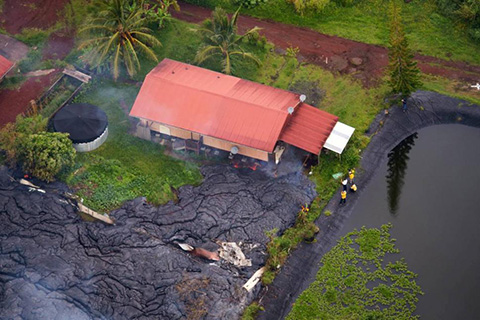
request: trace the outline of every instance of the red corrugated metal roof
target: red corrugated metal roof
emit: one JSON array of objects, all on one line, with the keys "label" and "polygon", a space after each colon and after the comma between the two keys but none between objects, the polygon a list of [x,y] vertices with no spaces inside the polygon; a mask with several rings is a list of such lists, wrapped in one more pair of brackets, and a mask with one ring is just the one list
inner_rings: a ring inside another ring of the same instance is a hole
[{"label": "red corrugated metal roof", "polygon": [[11,69],[14,64],[14,63],[10,61],[1,55],[0,56],[0,79],[4,77],[9,70]]},{"label": "red corrugated metal roof", "polygon": [[338,117],[316,108],[307,104],[300,104],[289,118],[287,123],[278,140],[280,140],[315,154],[319,154],[320,151],[338,120]]},{"label": "red corrugated metal roof", "polygon": [[[281,134],[287,138],[294,137],[297,131],[296,120],[286,125],[287,133],[281,133],[289,116],[287,111],[288,107],[295,106],[299,100],[298,94],[275,88],[168,59],[165,59],[147,75],[130,113],[131,116],[153,121],[184,129],[268,152],[272,152]],[[320,120],[319,116],[314,116],[316,126]],[[321,148],[323,142],[320,147],[309,147],[308,151]],[[322,130],[329,126],[320,125]],[[312,142],[318,142],[316,137]],[[308,122],[313,119],[304,119]],[[328,114],[321,111],[322,115]]]}]

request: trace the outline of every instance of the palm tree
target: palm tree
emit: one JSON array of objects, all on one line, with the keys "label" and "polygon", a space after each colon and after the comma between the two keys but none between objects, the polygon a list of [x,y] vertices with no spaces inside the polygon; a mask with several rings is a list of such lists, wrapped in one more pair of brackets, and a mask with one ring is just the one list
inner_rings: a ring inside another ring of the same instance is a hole
[{"label": "palm tree", "polygon": [[143,0],[139,3],[126,0],[103,0],[101,7],[96,16],[88,20],[85,26],[79,31],[87,36],[80,46],[80,49],[89,47],[91,49],[86,56],[86,60],[93,66],[97,68],[106,65],[112,68],[114,80],[118,78],[120,71],[120,64],[123,63],[129,76],[134,76],[140,67],[139,53],[144,54],[147,58],[159,62],[151,47],[162,44],[155,37],[151,35],[152,30],[146,27],[146,19],[144,13]]},{"label": "palm tree", "polygon": [[205,21],[196,31],[202,35],[204,44],[197,52],[195,59],[195,63],[200,64],[211,57],[220,56],[222,61],[223,68],[223,72],[230,75],[232,71],[232,56],[238,56],[252,60],[258,65],[261,64],[258,58],[251,53],[245,52],[240,45],[242,39],[251,34],[256,32],[261,29],[256,27],[249,30],[243,35],[237,35],[237,21],[240,8],[236,11],[230,19],[224,9],[220,8],[216,8],[212,14],[212,18]]}]

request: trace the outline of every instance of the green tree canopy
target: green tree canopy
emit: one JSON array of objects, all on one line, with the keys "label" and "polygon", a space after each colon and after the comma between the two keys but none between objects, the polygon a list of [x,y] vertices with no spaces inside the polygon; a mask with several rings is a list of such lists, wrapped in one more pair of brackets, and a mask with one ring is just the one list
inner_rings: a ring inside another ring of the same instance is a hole
[{"label": "green tree canopy", "polygon": [[39,115],[31,117],[25,117],[18,115],[15,123],[9,123],[0,130],[0,148],[5,152],[7,163],[13,167],[18,165],[22,165],[24,171],[43,180],[52,181],[61,170],[73,165],[76,153],[68,134],[45,132],[46,128],[47,119]]},{"label": "green tree canopy", "polygon": [[63,169],[67,168],[73,165],[76,154],[71,141],[68,137],[68,134],[55,132],[41,132],[27,136],[23,139],[22,144],[21,156],[23,164],[23,168],[25,172],[46,181],[53,181],[55,176]]},{"label": "green tree canopy", "polygon": [[421,85],[420,76],[420,72],[415,61],[413,52],[410,50],[406,36],[402,25],[400,7],[395,4],[395,0],[391,0],[391,14],[390,37],[389,60],[388,70],[390,77],[389,84],[393,93],[401,93],[405,98],[413,92]]},{"label": "green tree canopy", "polygon": [[20,156],[23,140],[30,135],[45,131],[47,122],[47,119],[41,116],[25,117],[18,115],[15,123],[7,123],[0,131],[0,148],[5,152],[7,163],[11,166],[15,166],[20,160]]},{"label": "green tree canopy", "polygon": [[330,250],[321,260],[321,266],[313,283],[300,295],[287,319],[415,319],[419,317],[413,315],[418,299],[418,295],[422,294],[420,287],[415,283],[416,274],[410,271],[403,259],[393,262],[385,262],[385,260],[394,261],[392,255],[398,254],[399,250],[395,248],[394,241],[391,237],[389,231],[392,225],[385,225],[378,229],[374,228],[370,229],[363,228],[359,231],[355,230],[340,239],[337,245]]},{"label": "green tree canopy", "polygon": [[233,69],[232,62],[232,57],[236,56],[254,61],[257,65],[261,64],[258,58],[251,53],[245,52],[241,45],[241,40],[250,34],[257,32],[260,28],[256,27],[252,28],[242,35],[237,35],[237,21],[240,8],[236,11],[230,19],[224,9],[220,8],[216,8],[212,14],[212,18],[207,20],[196,30],[202,37],[204,44],[197,52],[195,59],[195,63],[200,64],[206,60],[215,56],[220,57],[222,64],[224,73],[231,74]]},{"label": "green tree canopy", "polygon": [[89,50],[84,58],[93,66],[98,68],[105,66],[111,68],[114,79],[118,78],[120,74],[120,66],[122,62],[129,76],[135,75],[141,66],[139,55],[142,54],[152,60],[159,62],[151,47],[160,45],[160,41],[151,35],[152,30],[147,27],[147,16],[144,11],[144,1],[118,0],[104,0],[99,6],[98,12],[86,22],[85,26],[78,31],[86,38],[81,43],[80,48],[88,48]]}]

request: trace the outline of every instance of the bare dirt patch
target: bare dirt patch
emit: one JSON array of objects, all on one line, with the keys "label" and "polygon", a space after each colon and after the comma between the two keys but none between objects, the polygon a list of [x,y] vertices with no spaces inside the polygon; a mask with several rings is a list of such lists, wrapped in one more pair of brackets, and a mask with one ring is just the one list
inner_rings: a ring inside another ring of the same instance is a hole
[{"label": "bare dirt patch", "polygon": [[58,73],[58,71],[43,76],[33,77],[28,79],[22,84],[20,88],[11,90],[9,89],[0,90],[0,127],[9,122],[15,121],[16,116],[24,112],[28,108],[30,100],[37,100],[47,88],[52,85],[56,78]]},{"label": "bare dirt patch", "polygon": [[[277,46],[284,49],[291,47],[299,47],[301,56],[307,61],[321,66],[327,69],[346,74],[350,74],[359,79],[367,86],[373,85],[381,78],[388,63],[388,50],[384,47],[362,43],[334,36],[322,34],[310,29],[280,23],[241,15],[238,22],[239,30],[242,32],[255,26],[262,27],[260,33]],[[480,77],[480,67],[457,61],[447,61],[432,57],[416,54],[419,67],[423,72],[469,83],[479,82]],[[210,16],[212,10],[180,2],[181,12],[172,12],[173,17],[192,23],[199,23]]]},{"label": "bare dirt patch", "polygon": [[45,29],[54,25],[59,18],[59,16],[68,0],[5,0],[3,7],[3,12],[0,17],[0,21],[2,21],[2,27],[6,29],[9,33],[15,34],[20,32],[24,28],[38,28]]},{"label": "bare dirt patch", "polygon": [[54,32],[49,38],[46,46],[43,51],[43,59],[60,60],[64,59],[68,55],[72,49],[74,45],[74,36],[70,34],[59,32]]}]

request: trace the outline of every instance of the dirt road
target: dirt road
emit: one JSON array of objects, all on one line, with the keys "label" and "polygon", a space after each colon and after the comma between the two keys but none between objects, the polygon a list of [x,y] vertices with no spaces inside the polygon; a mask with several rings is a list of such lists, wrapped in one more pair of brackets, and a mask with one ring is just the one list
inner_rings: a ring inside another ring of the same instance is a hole
[{"label": "dirt road", "polygon": [[[299,47],[301,55],[309,62],[319,65],[329,70],[350,74],[361,80],[367,86],[375,84],[382,75],[388,63],[388,53],[385,47],[362,43],[335,36],[325,35],[309,29],[241,15],[238,22],[239,30],[242,32],[256,26],[263,28],[260,32],[271,42],[283,49],[290,47]],[[433,57],[416,54],[419,67],[423,72],[465,82],[469,84],[480,81],[480,66],[475,66],[462,62],[447,61]],[[209,17],[212,10],[182,2],[179,2],[182,11],[171,13],[175,18],[189,22],[198,23]]]}]

